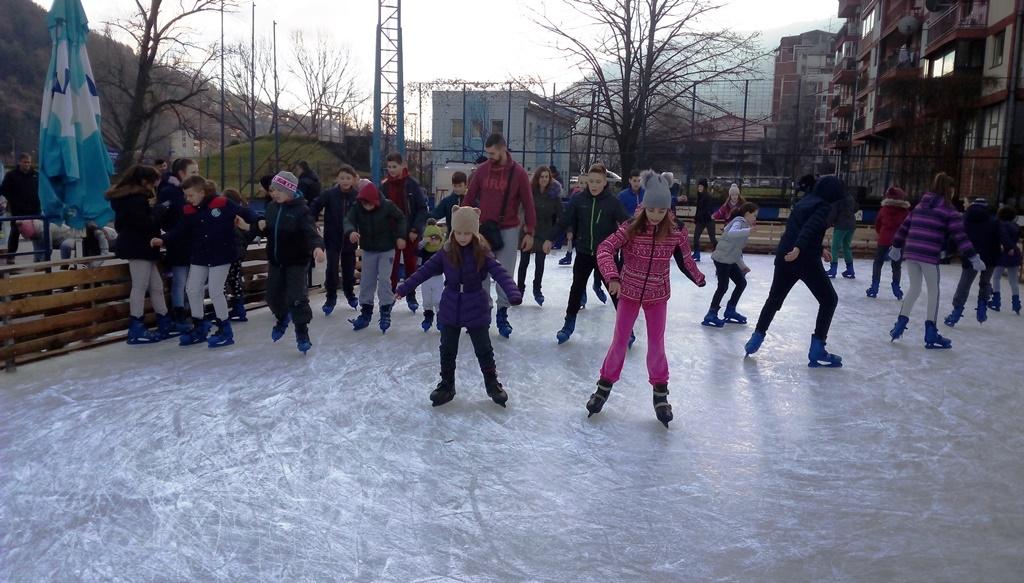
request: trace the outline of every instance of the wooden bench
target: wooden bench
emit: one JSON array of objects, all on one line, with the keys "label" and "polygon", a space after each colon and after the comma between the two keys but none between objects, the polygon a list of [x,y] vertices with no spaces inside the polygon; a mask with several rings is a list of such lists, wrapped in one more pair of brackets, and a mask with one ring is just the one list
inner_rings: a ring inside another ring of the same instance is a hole
[{"label": "wooden bench", "polygon": [[[0,267],[0,367],[12,372],[17,365],[85,348],[125,340],[130,317],[129,312],[130,277],[127,263],[109,255],[104,256]],[[253,245],[248,249],[243,265],[247,309],[264,306],[267,268],[265,247]],[[156,315],[149,311],[145,318],[149,325],[155,324]],[[165,293],[170,289],[165,280]]]}]

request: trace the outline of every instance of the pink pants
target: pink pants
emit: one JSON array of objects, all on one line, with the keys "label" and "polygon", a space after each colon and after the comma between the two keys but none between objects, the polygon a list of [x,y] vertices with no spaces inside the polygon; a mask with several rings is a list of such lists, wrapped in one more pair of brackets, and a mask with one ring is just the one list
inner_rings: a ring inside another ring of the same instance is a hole
[{"label": "pink pants", "polygon": [[[613,339],[601,368],[601,377],[614,383],[619,380],[633,327],[638,316],[641,306],[639,302],[621,297],[616,313],[616,321]],[[648,343],[647,362],[650,384],[667,383],[669,379],[669,369],[665,349],[665,334],[667,314],[667,302],[643,305],[647,325],[647,337]]]}]

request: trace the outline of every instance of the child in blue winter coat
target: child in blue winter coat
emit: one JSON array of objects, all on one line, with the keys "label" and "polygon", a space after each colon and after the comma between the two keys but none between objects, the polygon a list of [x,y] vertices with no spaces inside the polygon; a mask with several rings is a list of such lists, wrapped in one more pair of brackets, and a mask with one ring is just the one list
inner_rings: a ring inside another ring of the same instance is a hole
[{"label": "child in blue winter coat", "polygon": [[[180,223],[163,237],[152,239],[151,245],[155,247],[185,243],[189,249],[190,263],[186,288],[192,319],[192,329],[180,336],[180,345],[185,346],[206,342],[210,348],[234,344],[233,334],[229,321],[229,310],[224,290],[230,267],[237,257],[235,226],[241,216],[251,223],[254,219],[252,213],[223,196],[218,196],[216,184],[200,176],[191,176],[181,184],[187,200]],[[205,319],[203,295],[206,287],[214,307],[215,317],[212,323]],[[212,326],[217,326],[214,334],[210,335]]]}]

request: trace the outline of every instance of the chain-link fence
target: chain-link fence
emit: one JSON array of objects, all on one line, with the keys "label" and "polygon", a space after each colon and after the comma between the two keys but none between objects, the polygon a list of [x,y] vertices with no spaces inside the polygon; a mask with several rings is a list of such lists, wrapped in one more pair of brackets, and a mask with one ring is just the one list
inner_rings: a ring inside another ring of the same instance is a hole
[{"label": "chain-link fence", "polygon": [[[1002,140],[1009,138],[1004,119],[993,115],[1005,105],[980,107],[976,96],[951,115],[918,96],[906,87],[892,87],[854,96],[838,96],[829,73],[789,82],[778,78],[704,82],[682,92],[648,116],[634,148],[623,152],[614,128],[600,120],[608,118],[595,98],[591,106],[567,101],[568,89],[532,80],[488,83],[443,82],[414,84],[407,98],[406,141],[413,173],[433,192],[446,192],[452,169],[471,165],[484,155],[483,142],[491,132],[503,132],[515,159],[531,170],[541,165],[554,165],[567,185],[593,162],[602,162],[621,177],[629,176],[622,160],[633,160],[633,166],[674,172],[683,193],[692,193],[697,179],[708,178],[713,191],[724,193],[733,182],[742,186],[745,196],[773,205],[790,205],[796,180],[806,174],[838,173],[863,204],[877,203],[891,184],[902,186],[914,196],[926,190],[933,175],[940,170],[959,177],[961,195],[996,197],[1002,180],[1006,186],[1002,201],[1018,203],[1024,181],[1020,147],[1004,148]],[[984,84],[991,87],[1007,80],[991,79]]]}]

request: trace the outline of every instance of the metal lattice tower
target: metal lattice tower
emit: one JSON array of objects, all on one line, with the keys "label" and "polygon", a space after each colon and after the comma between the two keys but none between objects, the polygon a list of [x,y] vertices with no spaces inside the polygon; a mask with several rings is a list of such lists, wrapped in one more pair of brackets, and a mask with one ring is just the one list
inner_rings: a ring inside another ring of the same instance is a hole
[{"label": "metal lattice tower", "polygon": [[378,0],[378,20],[376,44],[376,58],[374,92],[374,121],[371,156],[371,169],[374,182],[379,184],[382,174],[383,159],[388,151],[397,151],[405,156],[404,121],[404,95],[401,16],[401,0]]}]

